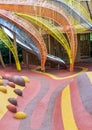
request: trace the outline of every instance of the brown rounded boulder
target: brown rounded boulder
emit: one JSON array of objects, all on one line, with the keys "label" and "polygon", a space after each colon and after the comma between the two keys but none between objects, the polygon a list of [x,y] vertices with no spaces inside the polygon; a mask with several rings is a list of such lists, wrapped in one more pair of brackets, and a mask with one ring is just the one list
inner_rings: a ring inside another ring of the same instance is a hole
[{"label": "brown rounded boulder", "polygon": [[8,101],[12,104],[16,106],[17,106],[17,100],[14,98],[8,98]]},{"label": "brown rounded boulder", "polygon": [[22,96],[23,95],[22,90],[18,89],[15,89],[14,91],[17,95]]},{"label": "brown rounded boulder", "polygon": [[17,76],[13,76],[8,80],[12,82],[13,82],[18,85],[23,86],[25,86],[25,82],[23,78],[21,76],[15,75]]}]

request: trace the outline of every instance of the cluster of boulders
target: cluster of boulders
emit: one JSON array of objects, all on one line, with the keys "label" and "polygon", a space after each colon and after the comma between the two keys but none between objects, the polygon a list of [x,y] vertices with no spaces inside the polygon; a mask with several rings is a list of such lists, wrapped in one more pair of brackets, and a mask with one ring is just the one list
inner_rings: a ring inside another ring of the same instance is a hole
[{"label": "cluster of boulders", "polygon": [[[29,78],[25,76],[20,76],[18,75],[12,76],[8,74],[6,74],[0,77],[0,92],[7,93],[7,85],[10,87],[14,88],[13,92],[19,96],[23,96],[23,91],[20,89],[16,88],[16,85],[19,85],[21,87],[25,87],[26,82],[29,82]],[[23,112],[17,112],[17,108],[18,102],[17,104],[17,99],[13,97],[14,98],[8,98],[8,100],[10,104],[6,106],[9,111],[13,113],[15,113],[14,116],[15,118],[20,119],[26,118],[26,114]]]}]

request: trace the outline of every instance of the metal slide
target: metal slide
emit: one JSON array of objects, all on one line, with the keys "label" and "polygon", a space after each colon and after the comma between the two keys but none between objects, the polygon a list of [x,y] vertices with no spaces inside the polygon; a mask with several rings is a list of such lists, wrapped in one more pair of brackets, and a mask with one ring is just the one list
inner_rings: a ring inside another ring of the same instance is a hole
[{"label": "metal slide", "polygon": [[[9,37],[13,38],[13,32],[16,33],[16,40],[19,45],[29,52],[35,54],[38,58],[40,61],[40,56],[39,51],[35,44],[34,45],[34,41],[30,38],[26,35],[28,34],[26,34],[20,29],[13,24],[8,21],[3,19],[4,18],[0,18],[0,23],[2,26],[2,27],[6,33]],[[47,60],[54,62],[65,67],[66,67],[65,63],[61,58],[48,54],[47,55]]]},{"label": "metal slide", "polygon": [[[26,44],[22,45],[24,44],[21,44],[22,46],[32,48],[30,49],[34,50],[34,54],[40,59],[40,56],[39,51],[34,42],[30,37],[19,28],[12,23],[9,22],[9,21],[2,18],[0,18],[0,22],[1,26],[6,28],[10,30],[11,33],[12,31],[12,35],[14,32],[16,34],[16,38],[20,40],[18,41],[22,40],[20,41],[24,41],[22,42]],[[37,52],[38,52],[38,53],[37,54]]]},{"label": "metal slide", "polygon": [[[86,18],[80,13],[81,12],[76,9],[78,8],[74,8],[76,7],[70,5],[70,4],[63,0],[49,0],[52,1],[58,4],[66,10],[69,15],[73,15],[71,16],[75,19],[82,25],[90,29],[92,29],[92,24],[86,19],[88,18]],[[77,2],[76,5],[77,7]],[[81,6],[81,8],[82,8],[82,7]],[[72,13],[71,14],[71,12],[72,12]],[[80,22],[81,22],[82,23],[80,23]]]},{"label": "metal slide", "polygon": [[[62,65],[62,67],[66,68],[65,62],[60,58],[50,54],[47,54],[47,60],[57,63],[58,65]],[[17,37],[16,41],[19,45],[20,46],[26,50],[30,53],[35,54],[33,49],[27,45],[25,43],[22,39],[23,38]],[[13,39],[13,33],[4,27],[2,27],[7,35],[11,38]],[[37,53],[39,53],[38,50]]]}]

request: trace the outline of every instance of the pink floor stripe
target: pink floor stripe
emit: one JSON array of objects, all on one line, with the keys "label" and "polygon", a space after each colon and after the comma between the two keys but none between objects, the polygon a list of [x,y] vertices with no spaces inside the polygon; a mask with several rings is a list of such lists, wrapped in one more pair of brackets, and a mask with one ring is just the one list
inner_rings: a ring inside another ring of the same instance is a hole
[{"label": "pink floor stripe", "polygon": [[52,82],[50,85],[50,87],[48,91],[41,101],[40,101],[33,112],[31,119],[31,128],[36,130],[40,128],[42,124],[42,123],[44,120],[46,113],[46,109],[47,111],[48,104],[50,100],[50,98],[57,86],[57,83],[54,82],[54,87]]},{"label": "pink floor stripe", "polygon": [[71,85],[70,89],[71,95],[72,108],[73,110],[74,116],[78,129],[79,130],[92,130],[92,117],[85,109],[82,103],[82,101],[79,94],[77,85],[78,85],[76,82],[76,78]]},{"label": "pink floor stripe", "polygon": [[52,130],[64,130],[62,117],[61,108],[61,93],[60,93],[57,98],[56,101],[54,108],[52,119]]}]

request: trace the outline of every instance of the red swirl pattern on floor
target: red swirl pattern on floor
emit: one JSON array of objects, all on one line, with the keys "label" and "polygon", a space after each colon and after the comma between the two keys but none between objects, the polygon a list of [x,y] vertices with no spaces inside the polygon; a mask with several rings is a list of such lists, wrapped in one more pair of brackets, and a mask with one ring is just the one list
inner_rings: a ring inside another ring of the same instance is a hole
[{"label": "red swirl pattern on floor", "polygon": [[[70,100],[69,100],[71,105],[72,111],[73,116],[71,117],[74,118],[69,120],[71,121],[75,120],[74,121],[76,127],[73,127],[77,130],[92,130],[92,115],[85,109],[85,105],[86,101],[85,101],[81,98],[82,92],[83,91],[79,92],[79,88],[78,86],[79,84],[77,79],[76,81],[76,77],[74,77],[62,80],[60,79],[56,80],[51,77],[49,76],[51,75],[45,75],[42,73],[39,74],[39,73],[27,70],[25,70],[25,69],[20,72],[17,72],[13,67],[9,68],[9,67],[4,70],[2,68],[0,71],[1,76],[6,73],[8,73],[12,75],[23,75],[27,76],[30,80],[30,83],[26,83],[26,86],[23,90],[23,95],[22,97],[18,96],[17,100],[18,102],[17,111],[23,111],[27,114],[27,118],[19,120],[14,118],[13,117],[14,113],[7,111],[7,112],[0,121],[0,128],[3,130],[50,130],[66,130],[65,121],[69,119],[64,119],[64,114],[62,109],[63,109],[65,105],[63,103],[65,99],[63,99],[66,93],[66,99],[68,99],[70,94]],[[87,100],[87,104],[90,103],[90,100]],[[88,76],[86,82],[90,82],[90,80],[88,81]],[[65,112],[68,114],[69,112],[70,111]],[[71,130],[76,130],[74,129],[72,128]],[[80,75],[76,76],[79,77]],[[84,89],[86,88],[81,87]],[[64,90],[67,89],[66,91]],[[67,88],[68,86],[68,90]]]}]

